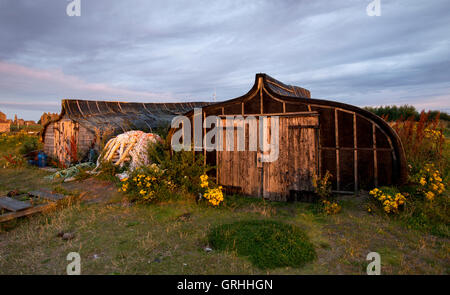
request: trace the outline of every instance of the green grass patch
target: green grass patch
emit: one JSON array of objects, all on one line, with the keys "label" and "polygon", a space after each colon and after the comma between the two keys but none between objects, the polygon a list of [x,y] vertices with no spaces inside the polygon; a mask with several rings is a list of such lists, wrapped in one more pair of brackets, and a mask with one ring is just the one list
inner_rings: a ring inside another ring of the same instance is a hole
[{"label": "green grass patch", "polygon": [[401,252],[396,249],[385,247],[381,247],[383,248],[377,249],[377,251],[381,257],[381,264],[384,265],[398,266],[401,264],[402,258],[403,257]]},{"label": "green grass patch", "polygon": [[280,267],[300,267],[316,258],[316,253],[314,247],[305,233],[299,228],[295,226],[279,222],[264,220],[254,220],[250,221],[242,221],[218,226],[211,230],[208,236],[208,240],[214,249],[225,251],[235,251],[240,256],[247,257],[252,264],[261,269],[268,269]]}]

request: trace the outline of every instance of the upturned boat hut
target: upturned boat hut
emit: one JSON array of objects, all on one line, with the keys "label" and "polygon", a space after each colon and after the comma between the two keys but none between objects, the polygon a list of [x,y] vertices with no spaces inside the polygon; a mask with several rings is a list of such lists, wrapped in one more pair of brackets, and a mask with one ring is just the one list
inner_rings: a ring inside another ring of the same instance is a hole
[{"label": "upturned boat hut", "polygon": [[78,160],[84,156],[90,148],[97,149],[111,137],[130,130],[141,130],[149,132],[156,128],[170,123],[173,117],[180,115],[194,108],[200,108],[210,104],[203,102],[165,103],[146,103],[76,100],[70,100],[66,99],[62,101],[62,109],[60,115],[55,119],[45,124],[41,133],[41,140],[44,144],[44,152],[48,155],[62,163],[67,164]]},{"label": "upturned boat hut", "polygon": [[[322,177],[328,170],[332,175],[332,190],[341,193],[353,193],[363,188],[369,189],[376,186],[397,184],[405,182],[407,175],[405,155],[400,139],[394,130],[381,118],[370,112],[355,106],[339,102],[312,98],[309,90],[295,86],[287,85],[263,73],[256,75],[254,84],[249,92],[239,97],[203,107],[201,111],[202,118],[209,116],[218,116],[221,126],[226,126],[226,118],[256,116],[279,117],[279,158],[272,162],[261,162],[262,150],[253,151],[249,150],[249,125],[244,124],[245,150],[239,150],[235,131],[234,138],[234,150],[219,150],[209,151],[203,146],[197,147],[197,152],[204,153],[207,163],[216,167],[214,172],[218,182],[227,190],[274,200],[287,200],[300,197],[314,191],[313,181],[315,177]],[[193,123],[194,110],[186,114]],[[209,131],[203,127],[201,131],[203,136]],[[224,134],[223,139],[225,145],[228,136]],[[178,130],[172,128],[171,135]],[[270,127],[262,132],[270,132]]]}]

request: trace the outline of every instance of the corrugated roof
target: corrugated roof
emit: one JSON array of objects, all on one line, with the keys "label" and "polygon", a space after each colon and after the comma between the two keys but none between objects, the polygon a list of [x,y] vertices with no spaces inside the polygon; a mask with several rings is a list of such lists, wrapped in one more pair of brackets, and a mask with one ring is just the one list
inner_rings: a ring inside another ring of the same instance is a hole
[{"label": "corrugated roof", "polygon": [[265,81],[267,86],[274,92],[281,95],[294,97],[311,98],[311,94],[310,91],[304,88],[297,86],[287,85],[281,82],[266,74],[264,74],[265,76]]},{"label": "corrugated roof", "polygon": [[146,103],[102,101],[62,99],[62,109],[61,113],[57,119],[47,123],[42,132],[42,140],[45,135],[46,127],[51,123],[66,117],[78,123],[84,127],[91,130],[107,130],[115,133],[119,133],[134,129],[151,129],[171,122],[172,118],[178,115],[181,115],[195,108],[200,108],[212,104],[208,102],[159,103]]}]

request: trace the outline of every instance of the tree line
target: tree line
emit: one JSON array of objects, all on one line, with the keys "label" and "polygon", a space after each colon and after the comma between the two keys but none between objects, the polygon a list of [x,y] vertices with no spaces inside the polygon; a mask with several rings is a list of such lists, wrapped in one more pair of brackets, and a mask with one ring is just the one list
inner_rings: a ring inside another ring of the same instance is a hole
[{"label": "tree line", "polygon": [[[399,106],[394,105],[390,106],[368,107],[364,107],[364,109],[374,113],[377,115],[386,119],[389,121],[404,120],[408,119],[412,117],[417,121],[418,121],[420,117],[420,113],[416,109],[414,106],[409,105],[405,105]],[[448,113],[435,110],[429,110],[428,120],[433,120],[439,115],[440,120],[450,121],[450,116]]]}]

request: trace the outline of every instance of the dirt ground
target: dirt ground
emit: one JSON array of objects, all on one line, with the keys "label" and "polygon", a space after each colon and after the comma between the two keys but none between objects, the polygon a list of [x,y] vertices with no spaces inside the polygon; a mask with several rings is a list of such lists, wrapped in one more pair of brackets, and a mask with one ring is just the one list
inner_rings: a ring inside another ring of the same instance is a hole
[{"label": "dirt ground", "polygon": [[80,196],[82,200],[86,203],[106,203],[123,199],[125,197],[119,193],[117,188],[108,181],[102,180],[93,177],[80,181],[74,181],[61,184],[61,187],[66,190]]}]

